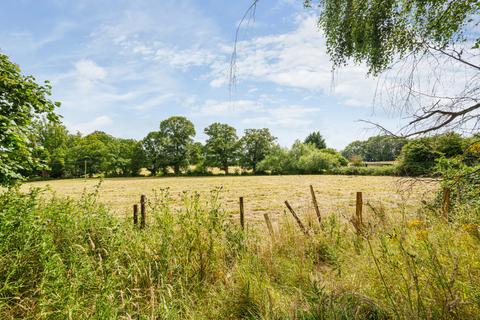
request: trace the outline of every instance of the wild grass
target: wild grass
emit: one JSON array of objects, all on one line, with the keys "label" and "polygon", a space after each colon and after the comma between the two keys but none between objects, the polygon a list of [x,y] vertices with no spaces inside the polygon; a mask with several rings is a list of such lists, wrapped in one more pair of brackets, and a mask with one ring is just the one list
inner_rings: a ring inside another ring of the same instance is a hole
[{"label": "wild grass", "polygon": [[249,223],[245,231],[218,203],[219,191],[215,190],[204,197],[196,193],[182,193],[182,206],[177,206],[168,189],[161,189],[147,199],[149,219],[146,228],[142,230],[111,214],[108,208],[98,201],[100,193],[98,189],[75,200],[59,196],[44,201],[35,189],[26,194],[13,189],[0,195],[0,318],[55,319],[478,319],[480,312],[480,240],[465,217],[458,221],[445,222],[435,210],[425,209],[392,217],[383,206],[371,204],[359,232],[341,215],[334,213],[324,216],[321,226],[312,212],[301,213],[301,217],[308,229],[309,237],[302,233],[290,215],[282,215],[274,225],[274,235],[270,237],[264,225]]}]

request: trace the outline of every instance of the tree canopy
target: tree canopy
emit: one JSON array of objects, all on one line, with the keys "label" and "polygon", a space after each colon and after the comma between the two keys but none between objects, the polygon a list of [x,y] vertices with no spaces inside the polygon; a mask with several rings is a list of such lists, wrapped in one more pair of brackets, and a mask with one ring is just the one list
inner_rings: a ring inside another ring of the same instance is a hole
[{"label": "tree canopy", "polygon": [[49,97],[51,94],[51,87],[47,81],[44,85],[37,84],[34,77],[22,75],[19,67],[10,61],[6,55],[0,53],[0,185],[7,185],[23,177],[25,173],[41,165],[33,155],[35,147],[29,138],[29,132],[34,120],[44,117],[51,121],[56,121],[58,118],[54,111],[56,107],[60,106],[60,103],[51,101]]},{"label": "tree canopy", "polygon": [[263,160],[272,148],[273,144],[276,139],[270,132],[266,127],[262,129],[246,129],[244,135],[240,140],[241,150],[241,156],[240,160],[242,165],[248,169],[252,169],[255,174],[256,172],[258,163]]},{"label": "tree canopy", "polygon": [[305,138],[304,143],[311,144],[312,144],[318,149],[324,149],[327,147],[324,139],[320,133],[321,132],[316,131],[311,133]]},{"label": "tree canopy", "polygon": [[478,0],[391,0],[387,1],[365,0],[322,0],[316,1],[306,0],[304,5],[309,6],[316,2],[321,8],[319,25],[325,34],[328,52],[336,66],[345,65],[351,58],[356,62],[365,62],[369,67],[371,73],[376,74],[385,70],[396,59],[414,51],[423,51],[433,48],[440,50],[459,42],[471,42],[471,47],[478,48],[480,44],[478,34],[468,31],[468,27],[479,23],[477,15],[480,11],[480,6]]},{"label": "tree canopy", "polygon": [[189,145],[193,143],[193,138],[195,134],[195,131],[193,123],[185,117],[181,116],[174,116],[160,122],[160,134],[164,144],[164,153],[162,156],[166,158],[166,163],[174,168],[175,174],[179,174],[182,167],[187,167],[189,162],[188,159]]},{"label": "tree canopy", "polygon": [[226,124],[214,123],[203,130],[208,137],[205,144],[206,161],[206,165],[220,167],[227,175],[229,166],[233,165],[237,162],[239,145],[238,143],[238,139],[235,128]]}]

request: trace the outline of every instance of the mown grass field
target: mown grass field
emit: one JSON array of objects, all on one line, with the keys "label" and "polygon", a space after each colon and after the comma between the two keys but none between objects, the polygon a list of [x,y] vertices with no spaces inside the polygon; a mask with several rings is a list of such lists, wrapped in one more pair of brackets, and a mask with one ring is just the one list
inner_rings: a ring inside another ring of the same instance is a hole
[{"label": "mown grass field", "polygon": [[[293,207],[300,213],[312,210],[309,186],[313,185],[316,192],[321,212],[325,214],[334,212],[344,216],[350,216],[354,209],[356,191],[362,191],[364,195],[364,203],[369,204],[385,208],[390,214],[403,210],[410,211],[419,205],[421,201],[430,199],[438,187],[438,183],[430,179],[409,180],[393,177],[349,176],[309,175],[291,175],[289,176],[230,176],[204,177],[116,178],[104,179],[101,183],[99,200],[121,216],[129,215],[132,209],[132,205],[138,201],[141,194],[145,194],[150,200],[166,188],[174,200],[179,201],[183,192],[198,192],[203,198],[214,189],[221,188],[219,201],[228,213],[238,213],[238,200],[240,196],[244,196],[246,213],[250,219],[263,218],[262,213],[268,213],[274,216],[285,211],[284,201],[288,200]],[[99,179],[71,179],[28,183],[23,186],[24,190],[34,187],[48,189],[47,194],[55,193],[59,196],[65,196],[78,199],[84,191],[90,192],[100,183]]]}]

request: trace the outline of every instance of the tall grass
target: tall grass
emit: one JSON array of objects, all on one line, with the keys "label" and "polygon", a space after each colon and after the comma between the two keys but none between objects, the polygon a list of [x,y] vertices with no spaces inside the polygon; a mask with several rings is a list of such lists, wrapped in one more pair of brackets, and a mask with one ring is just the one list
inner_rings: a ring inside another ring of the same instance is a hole
[{"label": "tall grass", "polygon": [[310,236],[303,235],[289,216],[283,215],[276,220],[274,237],[270,237],[264,225],[251,225],[243,232],[236,221],[223,211],[217,200],[219,190],[215,190],[204,200],[194,193],[183,193],[183,206],[173,206],[168,190],[159,190],[148,202],[149,219],[147,229],[141,230],[111,215],[107,208],[97,202],[99,190],[86,194],[78,201],[57,197],[42,201],[37,190],[25,195],[13,189],[0,195],[0,318],[105,319],[409,319],[477,319],[480,314],[480,240],[472,230],[477,226],[464,221],[447,223],[427,209],[400,217],[389,217],[381,207],[370,210],[361,233],[357,233],[350,223],[333,213],[326,217],[321,226],[315,223],[315,217],[307,213],[302,216],[309,226]]}]

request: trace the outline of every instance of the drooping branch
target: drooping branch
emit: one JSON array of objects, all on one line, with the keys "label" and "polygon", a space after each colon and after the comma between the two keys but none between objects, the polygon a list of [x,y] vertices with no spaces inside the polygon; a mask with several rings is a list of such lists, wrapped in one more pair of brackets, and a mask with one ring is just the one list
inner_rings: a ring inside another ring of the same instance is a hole
[{"label": "drooping branch", "polygon": [[234,41],[234,45],[230,61],[229,80],[229,91],[231,96],[232,91],[235,86],[236,82],[236,76],[237,68],[236,64],[237,58],[237,48],[239,37],[240,30],[242,26],[245,21],[249,21],[255,17],[255,13],[257,4],[260,0],[253,0],[251,4],[245,12],[236,28],[235,36]]}]

